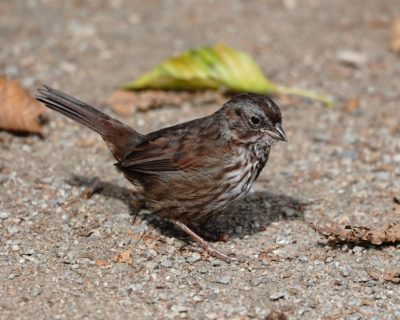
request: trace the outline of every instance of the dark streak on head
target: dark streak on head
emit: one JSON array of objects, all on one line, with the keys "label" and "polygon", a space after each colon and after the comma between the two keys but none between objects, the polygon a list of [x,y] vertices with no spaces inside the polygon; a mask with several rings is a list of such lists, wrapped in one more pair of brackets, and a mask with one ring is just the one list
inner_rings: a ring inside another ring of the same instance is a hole
[{"label": "dark streak on head", "polygon": [[[256,106],[263,110],[264,113],[268,120],[274,125],[279,122],[280,123],[282,118],[281,113],[277,105],[270,98],[266,96],[261,94],[249,93],[242,93],[244,94],[239,94],[231,98],[225,105],[230,105],[239,106],[242,108],[251,108]],[[237,114],[239,109],[236,109]]]}]

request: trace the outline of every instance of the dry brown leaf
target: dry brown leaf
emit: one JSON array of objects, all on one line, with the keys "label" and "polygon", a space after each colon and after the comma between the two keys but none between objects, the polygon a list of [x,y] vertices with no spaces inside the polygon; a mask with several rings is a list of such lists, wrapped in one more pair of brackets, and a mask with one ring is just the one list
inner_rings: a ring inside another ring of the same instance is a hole
[{"label": "dry brown leaf", "polygon": [[325,226],[319,227],[311,223],[310,226],[315,230],[327,238],[329,243],[334,244],[344,243],[363,244],[372,244],[376,245],[387,244],[392,244],[400,242],[400,223],[393,223],[380,227],[372,228],[374,227],[357,226],[345,225],[345,226],[336,224],[331,227],[329,226]]},{"label": "dry brown leaf", "polygon": [[371,278],[372,279],[377,281],[381,279],[381,275],[383,275],[378,271],[374,271],[376,270],[368,272],[368,274]]},{"label": "dry brown leaf", "polygon": [[143,236],[142,239],[147,248],[153,248],[157,245],[158,239],[156,238],[151,234],[147,234]]},{"label": "dry brown leaf", "polygon": [[373,306],[374,304],[372,301],[366,298],[365,298],[361,300],[361,305],[366,306]]},{"label": "dry brown leaf", "polygon": [[123,263],[132,264],[133,261],[131,256],[131,252],[129,250],[127,251],[123,251],[119,253],[119,254],[114,257],[113,256],[113,261],[116,262]]},{"label": "dry brown leaf", "polygon": [[358,109],[360,105],[359,100],[359,99],[354,97],[346,101],[346,102],[344,106],[344,111],[350,113],[352,113]]},{"label": "dry brown leaf", "polygon": [[266,317],[265,319],[268,320],[287,320],[288,318],[284,313],[278,310],[272,310]]},{"label": "dry brown leaf", "polygon": [[45,107],[36,101],[33,96],[16,81],[0,77],[0,111],[1,115],[0,120],[0,130],[4,130],[16,132],[28,133],[41,133],[43,124],[45,119],[44,115]]},{"label": "dry brown leaf", "polygon": [[390,268],[392,269],[388,269],[383,273],[382,273],[378,271],[371,271],[368,273],[370,277],[374,280],[379,281],[384,280],[382,281],[387,281],[398,284],[399,282],[400,284],[400,269],[398,268]]},{"label": "dry brown leaf", "polygon": [[179,106],[186,102],[203,103],[222,100],[222,94],[215,92],[208,92],[204,93],[190,92],[166,91],[156,90],[136,91],[128,91],[118,90],[113,93],[106,103],[117,113],[123,116],[128,116],[139,110],[140,111],[146,111],[152,108],[158,108],[164,106]]},{"label": "dry brown leaf", "polygon": [[103,267],[110,267],[110,266],[106,260],[102,259],[96,259],[95,262],[96,266]]},{"label": "dry brown leaf", "polygon": [[379,281],[383,280],[384,281],[388,281],[393,283],[400,284],[400,269],[396,267],[395,268],[391,268],[384,271],[386,272],[382,273],[377,271],[371,271],[368,273],[370,277],[374,280]]},{"label": "dry brown leaf", "polygon": [[392,25],[392,29],[391,34],[390,41],[389,45],[391,50],[396,53],[400,53],[400,16],[396,18],[395,18],[393,23]]},{"label": "dry brown leaf", "polygon": [[383,275],[383,279],[387,281],[389,281],[396,284],[400,283],[400,269],[398,268],[394,268],[392,269],[386,270],[384,274]]}]

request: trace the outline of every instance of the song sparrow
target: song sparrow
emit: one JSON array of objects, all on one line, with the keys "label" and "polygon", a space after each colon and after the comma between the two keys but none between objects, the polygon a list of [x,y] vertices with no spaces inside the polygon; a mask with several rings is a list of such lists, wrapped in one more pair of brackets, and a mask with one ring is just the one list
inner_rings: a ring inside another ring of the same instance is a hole
[{"label": "song sparrow", "polygon": [[245,196],[267,162],[271,146],[278,140],[287,141],[281,122],[281,114],[277,105],[265,95],[247,93],[234,96],[218,110],[214,114],[143,135],[119,121],[108,116],[85,103],[54,89],[44,86],[37,98],[49,108],[59,112],[100,134],[107,144],[116,160],[116,166],[132,184],[138,187],[149,209],[160,216],[170,219],[175,225],[188,234],[212,255],[226,261],[234,259],[212,246],[187,226],[202,222],[220,213],[229,206],[239,201]]}]

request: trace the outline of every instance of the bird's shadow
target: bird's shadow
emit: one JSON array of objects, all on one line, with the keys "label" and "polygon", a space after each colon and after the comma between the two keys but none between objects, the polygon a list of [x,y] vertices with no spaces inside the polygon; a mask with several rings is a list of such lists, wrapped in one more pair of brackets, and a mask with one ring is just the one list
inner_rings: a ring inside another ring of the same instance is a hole
[{"label": "bird's shadow", "polygon": [[[285,195],[264,191],[258,191],[249,194],[243,201],[227,211],[195,229],[196,231],[209,240],[214,240],[223,239],[220,235],[227,235],[231,238],[242,238],[265,230],[269,224],[276,221],[287,220],[304,220],[304,212],[307,206],[310,202]],[[163,234],[167,236],[182,237],[182,232],[173,227],[172,223],[155,215],[150,213],[146,210],[142,210],[137,205],[138,196],[129,188],[122,187],[112,183],[101,181],[101,185],[99,188],[99,180],[82,176],[76,175],[66,182],[73,186],[82,187],[90,192],[96,188],[95,192],[105,197],[117,199],[127,204],[131,213],[135,219],[138,218],[145,220],[151,225]]]}]

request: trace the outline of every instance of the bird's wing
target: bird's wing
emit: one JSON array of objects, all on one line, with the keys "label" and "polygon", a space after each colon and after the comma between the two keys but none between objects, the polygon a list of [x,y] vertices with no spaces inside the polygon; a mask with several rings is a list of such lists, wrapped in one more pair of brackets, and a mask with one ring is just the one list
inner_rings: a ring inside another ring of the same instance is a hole
[{"label": "bird's wing", "polygon": [[180,169],[174,162],[173,159],[176,152],[176,145],[170,141],[165,137],[160,137],[155,139],[145,142],[135,147],[132,151],[124,160],[119,163],[119,166],[125,170],[143,172],[148,172],[175,171]]},{"label": "bird's wing", "polygon": [[218,158],[219,149],[215,147],[215,143],[208,141],[206,142],[197,136],[196,132],[176,132],[176,135],[161,135],[140,144],[134,148],[130,154],[122,161],[117,165],[123,170],[143,173],[156,174],[160,174],[167,171],[186,171],[197,170],[215,164]]}]

